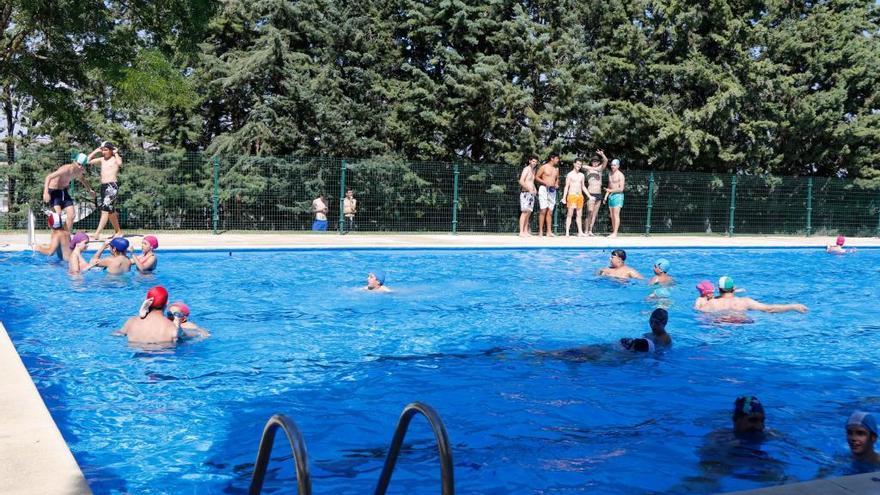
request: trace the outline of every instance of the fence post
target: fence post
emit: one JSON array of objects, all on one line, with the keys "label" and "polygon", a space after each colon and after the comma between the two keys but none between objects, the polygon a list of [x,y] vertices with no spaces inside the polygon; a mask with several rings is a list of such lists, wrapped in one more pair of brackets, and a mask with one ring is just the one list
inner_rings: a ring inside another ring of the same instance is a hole
[{"label": "fence post", "polygon": [[653,203],[654,181],[654,172],[652,171],[649,178],[649,187],[648,194],[647,211],[645,236],[649,236],[651,228],[651,220]]},{"label": "fence post", "polygon": [[812,224],[811,226],[812,214],[812,200],[813,178],[809,176],[807,187],[806,217],[806,235],[811,237]]},{"label": "fence post", "polygon": [[736,174],[733,174],[731,178],[731,197],[729,211],[730,209],[729,217],[728,236],[732,237],[734,233],[735,215],[735,208],[736,186]]},{"label": "fence post", "polygon": [[338,230],[339,234],[344,234],[344,203],[346,187],[346,173],[347,165],[345,160],[341,160],[340,184],[339,209],[339,215]]},{"label": "fence post", "polygon": [[214,236],[218,234],[219,210],[219,160],[216,154],[213,158],[213,183],[212,206],[213,212],[212,216],[213,232]]},{"label": "fence post", "polygon": [[452,234],[455,235],[457,234],[457,214],[459,202],[459,195],[458,191],[459,179],[459,165],[457,162],[453,164],[454,170],[453,198],[452,213]]}]

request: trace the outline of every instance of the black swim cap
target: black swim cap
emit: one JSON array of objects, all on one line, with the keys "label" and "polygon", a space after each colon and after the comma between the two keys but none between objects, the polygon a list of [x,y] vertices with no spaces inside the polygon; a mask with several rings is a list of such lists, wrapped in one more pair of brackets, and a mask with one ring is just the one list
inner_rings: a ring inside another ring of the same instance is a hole
[{"label": "black swim cap", "polygon": [[666,309],[660,308],[656,308],[652,313],[649,320],[649,323],[652,329],[658,328],[660,329],[664,329],[668,322],[668,313]]},{"label": "black swim cap", "polygon": [[626,261],[626,253],[624,250],[620,249],[616,249],[611,252],[611,256],[615,256],[619,257],[622,261]]}]

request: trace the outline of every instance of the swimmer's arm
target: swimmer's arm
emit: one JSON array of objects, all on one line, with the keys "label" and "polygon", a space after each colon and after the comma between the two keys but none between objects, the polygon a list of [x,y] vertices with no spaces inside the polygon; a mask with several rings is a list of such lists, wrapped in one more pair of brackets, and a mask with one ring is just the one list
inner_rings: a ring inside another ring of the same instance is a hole
[{"label": "swimmer's arm", "polygon": [[189,338],[198,337],[209,337],[211,334],[207,330],[198,327],[194,328],[180,328],[183,335]]},{"label": "swimmer's arm", "polygon": [[101,256],[109,244],[105,242],[96,252],[93,256],[90,261],[90,267],[98,266],[106,268],[107,267],[106,260],[102,260]]},{"label": "swimmer's arm", "polygon": [[761,303],[752,299],[749,299],[747,309],[756,310],[769,313],[779,313],[791,311],[797,311],[801,313],[805,313],[809,310],[803,304],[767,304]]},{"label": "swimmer's arm", "polygon": [[136,266],[137,270],[141,272],[145,271],[145,266],[140,262],[139,256],[133,255],[130,259]]},{"label": "swimmer's arm", "polygon": [[630,277],[636,279],[644,279],[644,278],[639,272],[634,269],[631,269],[630,272]]},{"label": "swimmer's arm", "polygon": [[92,196],[96,196],[96,191],[92,188],[86,177],[85,173],[84,173],[75,179],[82,184],[89,192]]}]

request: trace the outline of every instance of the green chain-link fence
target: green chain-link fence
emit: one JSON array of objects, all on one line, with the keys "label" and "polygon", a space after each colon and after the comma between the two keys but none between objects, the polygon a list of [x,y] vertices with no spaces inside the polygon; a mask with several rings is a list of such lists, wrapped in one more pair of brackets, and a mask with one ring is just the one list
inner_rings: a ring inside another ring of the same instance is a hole
[{"label": "green chain-link fence", "polygon": [[[124,229],[147,230],[202,230],[218,232],[233,230],[291,231],[310,230],[313,221],[312,202],[322,193],[329,208],[329,231],[343,233],[350,229],[342,214],[342,199],[349,188],[358,202],[353,227],[360,232],[516,233],[519,214],[519,167],[504,165],[409,161],[382,158],[364,159],[229,156],[206,157],[196,154],[128,154],[120,174],[119,218]],[[854,181],[837,178],[783,177],[625,170],[626,178],[625,205],[621,213],[621,233],[650,234],[690,233],[823,235],[840,233],[859,236],[880,236],[880,191],[860,188]],[[23,154],[13,163],[0,162],[0,230],[25,228],[28,208],[38,212],[44,209],[41,198],[44,176],[69,159],[69,153]],[[598,233],[608,232],[611,225],[604,205],[594,230]],[[553,217],[557,234],[564,229],[565,209],[560,203]],[[97,211],[76,225],[83,230],[95,229],[99,215]],[[88,179],[96,190],[100,183],[97,167],[89,167]],[[92,201],[81,186],[73,186],[76,201]],[[570,168],[563,166],[559,174],[563,178]],[[530,220],[535,230],[537,210]]]}]

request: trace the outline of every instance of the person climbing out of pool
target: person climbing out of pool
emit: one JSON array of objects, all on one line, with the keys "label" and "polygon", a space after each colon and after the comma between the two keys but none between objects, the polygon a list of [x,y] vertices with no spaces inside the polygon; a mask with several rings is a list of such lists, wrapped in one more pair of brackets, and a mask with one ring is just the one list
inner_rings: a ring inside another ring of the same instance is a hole
[{"label": "person climbing out of pool", "polygon": [[47,217],[47,224],[51,231],[49,244],[34,245],[34,251],[49,256],[56,255],[59,260],[68,261],[71,253],[70,244],[70,233],[66,230],[60,214],[52,211]]},{"label": "person climbing out of pool", "polygon": [[851,452],[854,470],[859,473],[878,471],[880,467],[880,455],[874,449],[878,436],[877,420],[874,414],[860,411],[855,411],[849,418],[846,424],[846,434],[847,442]]},{"label": "person climbing out of pool", "polygon": [[715,298],[715,287],[709,280],[703,280],[696,285],[699,295],[696,299],[693,306],[695,310],[700,310],[709,301]]},{"label": "person climbing out of pool", "polygon": [[625,279],[633,278],[634,279],[642,279],[644,278],[639,272],[625,264],[626,258],[627,256],[625,251],[621,249],[616,249],[611,252],[609,267],[606,267],[599,270],[598,275],[614,278]]},{"label": "person climbing out of pool", "polygon": [[666,326],[668,322],[668,310],[661,308],[656,308],[649,317],[649,324],[652,331],[644,334],[643,337],[652,341],[657,348],[668,347],[672,345],[672,340],[666,330]]},{"label": "person climbing out of pool", "polygon": [[42,199],[57,213],[61,214],[62,210],[66,215],[66,227],[68,231],[72,231],[76,213],[73,199],[69,192],[70,183],[74,180],[79,181],[90,193],[94,198],[96,194],[86,179],[83,166],[88,160],[85,154],[80,153],[71,163],[61,165],[58,169],[45,177]]},{"label": "person climbing out of pool", "polygon": [[132,256],[132,260],[135,264],[139,272],[144,273],[149,273],[156,269],[157,263],[157,258],[154,252],[159,246],[158,239],[152,235],[148,235],[143,238],[141,245],[141,254],[139,255]]},{"label": "person climbing out of pool", "polygon": [[172,321],[163,316],[168,299],[168,292],[163,286],[154,286],[147,291],[145,299],[141,305],[137,316],[129,318],[117,334],[127,336],[129,343],[150,344],[159,344],[176,343],[181,334],[180,321],[176,316]]},{"label": "person climbing out of pool", "polygon": [[668,273],[670,262],[664,258],[660,258],[655,263],[653,267],[654,275],[649,281],[649,285],[670,285],[674,283],[673,278]]},{"label": "person climbing out of pool", "polygon": [[770,313],[778,313],[792,311],[796,311],[802,313],[806,313],[809,309],[802,304],[797,303],[789,304],[765,304],[749,297],[738,297],[735,295],[736,287],[732,278],[728,276],[723,276],[718,280],[719,297],[707,301],[697,308],[699,311],[711,313],[729,311],[741,313],[750,310],[755,310]]},{"label": "person climbing out of pool", "polygon": [[367,284],[364,288],[365,290],[379,292],[389,292],[392,290],[385,285],[385,272],[381,270],[375,270],[368,273]]},{"label": "person climbing out of pool", "polygon": [[71,239],[69,245],[72,250],[68,263],[69,274],[79,274],[89,269],[89,263],[85,259],[82,254],[88,244],[89,238],[85,232],[79,231]]},{"label": "person climbing out of pool", "polygon": [[189,320],[190,312],[189,307],[180,300],[169,305],[167,310],[166,317],[173,322],[176,318],[180,321],[181,337],[193,338],[196,337],[209,337],[210,333]]},{"label": "person climbing out of pool", "polygon": [[835,244],[831,244],[826,246],[826,252],[830,254],[843,254],[852,253],[856,251],[855,247],[850,249],[845,248],[845,244],[846,240],[843,235],[839,235],[836,240]]},{"label": "person climbing out of pool", "polygon": [[[113,274],[117,274],[129,272],[132,264],[131,260],[125,255],[129,245],[128,239],[117,237],[106,241],[90,260],[89,268],[96,267],[106,268],[107,273]],[[102,254],[110,246],[111,255],[105,258],[101,258]]]}]

